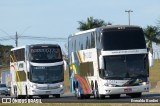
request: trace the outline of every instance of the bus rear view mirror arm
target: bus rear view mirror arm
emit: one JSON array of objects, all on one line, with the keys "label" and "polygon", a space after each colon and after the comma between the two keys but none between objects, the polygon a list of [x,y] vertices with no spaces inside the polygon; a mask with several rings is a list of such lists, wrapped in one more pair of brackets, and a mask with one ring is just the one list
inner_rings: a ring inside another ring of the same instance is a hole
[{"label": "bus rear view mirror arm", "polygon": [[102,55],[100,55],[99,58],[99,69],[102,69],[103,71],[104,67],[104,60]]}]

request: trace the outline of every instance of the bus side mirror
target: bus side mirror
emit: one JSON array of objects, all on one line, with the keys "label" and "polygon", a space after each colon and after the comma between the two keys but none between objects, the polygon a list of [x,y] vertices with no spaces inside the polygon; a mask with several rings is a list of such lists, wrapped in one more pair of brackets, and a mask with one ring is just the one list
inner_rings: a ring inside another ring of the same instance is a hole
[{"label": "bus side mirror", "polygon": [[102,55],[100,55],[99,58],[99,69],[102,69],[103,71],[104,67],[104,60]]},{"label": "bus side mirror", "polygon": [[154,64],[153,54],[149,51],[148,53],[149,65],[151,68]]},{"label": "bus side mirror", "polygon": [[67,71],[67,66],[68,68],[67,63],[64,59],[63,63],[64,61],[64,71]]}]

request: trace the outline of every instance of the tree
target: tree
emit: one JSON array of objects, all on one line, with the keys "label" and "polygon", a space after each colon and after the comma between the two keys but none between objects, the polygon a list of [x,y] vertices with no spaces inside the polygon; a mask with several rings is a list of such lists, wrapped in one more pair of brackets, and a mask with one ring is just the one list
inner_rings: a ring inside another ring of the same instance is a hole
[{"label": "tree", "polygon": [[160,44],[160,33],[158,29],[158,27],[154,26],[148,26],[144,29],[144,33],[146,38],[146,42],[148,45],[147,44],[148,48],[152,48],[152,44],[153,42],[157,44]]},{"label": "tree", "polygon": [[108,25],[112,25],[111,24],[110,22],[106,23],[105,22],[104,20],[99,19],[95,19],[92,17],[88,17],[87,20],[87,22],[82,21],[78,21],[79,25],[79,27],[77,29],[81,31],[82,31],[94,28]]},{"label": "tree", "polygon": [[9,64],[10,60],[10,55],[9,57],[10,53],[10,49],[14,47],[13,46],[7,45],[0,45],[0,64],[7,65]]},{"label": "tree", "polygon": [[159,19],[157,21],[157,26],[159,29],[160,31],[160,16]]}]

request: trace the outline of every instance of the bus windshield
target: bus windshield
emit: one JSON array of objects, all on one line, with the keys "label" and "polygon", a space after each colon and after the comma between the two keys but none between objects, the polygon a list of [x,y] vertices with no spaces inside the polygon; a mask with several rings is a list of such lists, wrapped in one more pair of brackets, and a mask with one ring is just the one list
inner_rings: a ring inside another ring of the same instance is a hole
[{"label": "bus windshield", "polygon": [[115,30],[107,31],[107,30],[103,32],[102,39],[102,44],[103,50],[122,50],[137,49],[142,49],[146,48],[146,45],[143,32],[142,30],[138,29],[118,30],[119,29]]},{"label": "bus windshield", "polygon": [[116,79],[133,78],[144,78],[148,77],[149,74],[147,64],[148,64],[147,55],[145,54],[133,54],[131,55],[122,55],[110,56],[106,56],[104,57],[105,67],[104,77],[110,79]]},{"label": "bus windshield", "polygon": [[55,62],[62,61],[62,57],[60,48],[56,47],[42,47],[44,48],[40,47],[33,47],[35,48],[30,48],[30,58],[31,62],[44,63]]},{"label": "bus windshield", "polygon": [[47,67],[41,66],[31,66],[30,80],[35,83],[53,83],[60,82],[64,80],[63,70],[63,66],[61,65],[57,66],[51,66]]}]

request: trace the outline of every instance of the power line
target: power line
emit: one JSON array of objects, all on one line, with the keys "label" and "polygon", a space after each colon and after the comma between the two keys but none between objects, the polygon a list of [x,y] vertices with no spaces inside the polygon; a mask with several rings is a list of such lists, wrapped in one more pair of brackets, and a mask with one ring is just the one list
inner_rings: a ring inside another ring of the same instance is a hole
[{"label": "power line", "polygon": [[21,36],[23,35],[25,31],[26,31],[31,27],[28,27],[20,34],[19,35],[17,31],[15,35],[14,34],[15,37],[12,36],[14,35],[10,35],[5,31],[1,29],[0,30],[2,32],[7,35],[7,38],[2,37],[4,38],[1,37],[0,40],[1,42],[10,40],[14,40],[15,42],[16,48],[18,45],[18,41],[19,39],[23,39],[38,40],[42,40],[40,41],[49,40],[47,41],[52,40],[62,42],[67,42],[67,38],[55,37],[51,38],[53,37],[49,37],[37,36]]},{"label": "power line", "polygon": [[[43,39],[48,40],[53,40],[57,41],[66,42],[67,40],[67,38],[60,38],[56,37],[58,38],[54,37],[45,37],[41,36],[43,37],[39,36],[23,36],[19,37],[17,31],[16,33],[16,37],[15,42],[18,47],[18,39],[24,39],[37,40],[45,40]],[[14,39],[8,38],[2,38],[4,39],[0,39],[0,41],[12,40]]]},{"label": "power line", "polygon": [[11,36],[13,35],[8,34],[7,32],[0,28],[0,31],[7,35],[10,39],[15,39]]},{"label": "power line", "polygon": [[55,40],[61,40],[66,41],[68,39],[66,38],[53,37],[48,37],[36,36],[21,36],[21,38],[29,38],[38,39],[42,39]]},{"label": "power line", "polygon": [[0,41],[3,41],[12,40],[14,39],[8,38],[1,38]]}]

